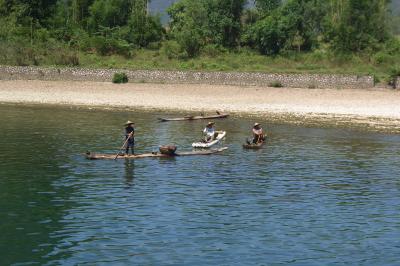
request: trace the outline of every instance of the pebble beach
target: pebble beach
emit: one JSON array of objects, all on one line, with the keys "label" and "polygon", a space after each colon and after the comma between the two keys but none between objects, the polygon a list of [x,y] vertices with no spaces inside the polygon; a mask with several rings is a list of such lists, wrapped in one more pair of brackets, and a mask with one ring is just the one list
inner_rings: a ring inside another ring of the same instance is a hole
[{"label": "pebble beach", "polygon": [[313,123],[356,124],[375,129],[385,129],[392,132],[400,132],[400,91],[385,89],[310,89],[232,86],[225,85],[187,84],[159,84],[141,83],[113,84],[108,82],[74,81],[4,80],[0,82],[0,103],[48,104],[101,107],[120,107],[134,109],[155,109],[175,111],[212,112],[216,110],[244,115],[267,116],[272,119],[292,123]]}]

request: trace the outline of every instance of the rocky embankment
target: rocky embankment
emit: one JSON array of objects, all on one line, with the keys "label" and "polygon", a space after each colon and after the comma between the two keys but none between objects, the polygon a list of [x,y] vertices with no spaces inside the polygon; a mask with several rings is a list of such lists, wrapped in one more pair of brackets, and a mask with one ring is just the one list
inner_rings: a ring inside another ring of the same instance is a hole
[{"label": "rocky embankment", "polygon": [[68,81],[95,81],[110,82],[115,72],[123,72],[127,74],[130,82],[143,83],[193,84],[229,85],[248,86],[283,87],[300,88],[349,88],[366,89],[374,87],[374,80],[372,76],[343,75],[323,74],[278,74],[262,73],[240,72],[212,72],[190,71],[139,70],[109,69],[68,68],[30,67],[0,66],[0,80],[35,80]]}]

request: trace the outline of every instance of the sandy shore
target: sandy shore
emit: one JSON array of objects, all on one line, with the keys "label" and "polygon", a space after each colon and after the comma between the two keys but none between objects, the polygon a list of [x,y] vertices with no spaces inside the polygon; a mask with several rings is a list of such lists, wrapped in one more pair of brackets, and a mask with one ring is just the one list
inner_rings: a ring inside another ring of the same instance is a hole
[{"label": "sandy shore", "polygon": [[387,129],[392,132],[400,132],[400,91],[349,89],[344,90],[328,89],[306,89],[284,88],[249,87],[185,84],[136,84],[132,83],[120,85],[102,82],[41,81],[12,80],[14,81],[0,81],[0,102],[7,103],[30,103],[79,105],[157,109],[196,111],[213,111],[218,110],[242,114],[266,116],[271,119],[294,123],[318,123],[323,122],[340,125],[345,124],[355,124],[378,129]]}]

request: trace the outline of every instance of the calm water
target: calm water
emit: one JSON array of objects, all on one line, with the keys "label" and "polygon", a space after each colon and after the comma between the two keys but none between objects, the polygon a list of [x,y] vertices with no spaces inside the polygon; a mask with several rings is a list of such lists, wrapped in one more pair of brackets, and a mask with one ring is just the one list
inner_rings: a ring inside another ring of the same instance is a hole
[{"label": "calm water", "polygon": [[217,121],[217,127],[229,131],[225,143],[230,149],[222,155],[206,157],[185,157],[173,159],[144,159],[133,161],[87,161],[79,154],[87,150],[114,152],[121,143],[121,124],[128,119],[136,121],[138,151],[151,151],[161,144],[176,143],[181,151],[190,149],[190,143],[199,138],[204,122],[174,123],[157,123],[158,113],[100,111],[71,108],[29,107],[0,105],[0,265],[60,265],[87,264],[178,265],[400,265],[400,136],[358,132],[347,130],[306,128],[277,125],[267,125],[271,136],[267,147],[259,151],[243,151],[240,145],[248,134],[248,129],[254,121],[239,118]]}]

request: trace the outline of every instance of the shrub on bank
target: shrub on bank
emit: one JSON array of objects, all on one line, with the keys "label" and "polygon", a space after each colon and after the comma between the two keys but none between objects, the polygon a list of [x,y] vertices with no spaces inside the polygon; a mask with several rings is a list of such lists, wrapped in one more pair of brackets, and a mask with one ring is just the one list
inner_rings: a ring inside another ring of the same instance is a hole
[{"label": "shrub on bank", "polygon": [[80,65],[79,58],[77,54],[78,53],[74,53],[66,51],[63,51],[58,54],[56,54],[55,61],[56,65],[69,66],[78,66]]},{"label": "shrub on bank", "polygon": [[97,53],[102,56],[113,55],[111,54],[116,54],[129,58],[132,56],[132,47],[127,41],[120,39],[107,38],[103,36],[95,36],[90,39],[90,44],[89,42],[90,47],[94,48]]},{"label": "shrub on bank", "polygon": [[164,41],[161,48],[161,53],[169,59],[179,59],[187,56],[182,51],[182,50],[181,46],[175,41]]},{"label": "shrub on bank", "polygon": [[112,82],[117,84],[126,83],[128,82],[128,75],[127,77],[126,73],[115,73],[113,77],[113,78]]},{"label": "shrub on bank", "polygon": [[269,84],[270,87],[281,88],[283,87],[282,83],[279,81],[274,81]]},{"label": "shrub on bank", "polygon": [[395,66],[390,69],[388,84],[394,87],[395,87],[396,84],[395,84],[397,77],[400,77],[400,65],[396,66]]},{"label": "shrub on bank", "polygon": [[213,58],[218,56],[222,54],[227,52],[227,50],[218,46],[219,45],[209,44],[201,48],[200,51],[201,55]]}]

